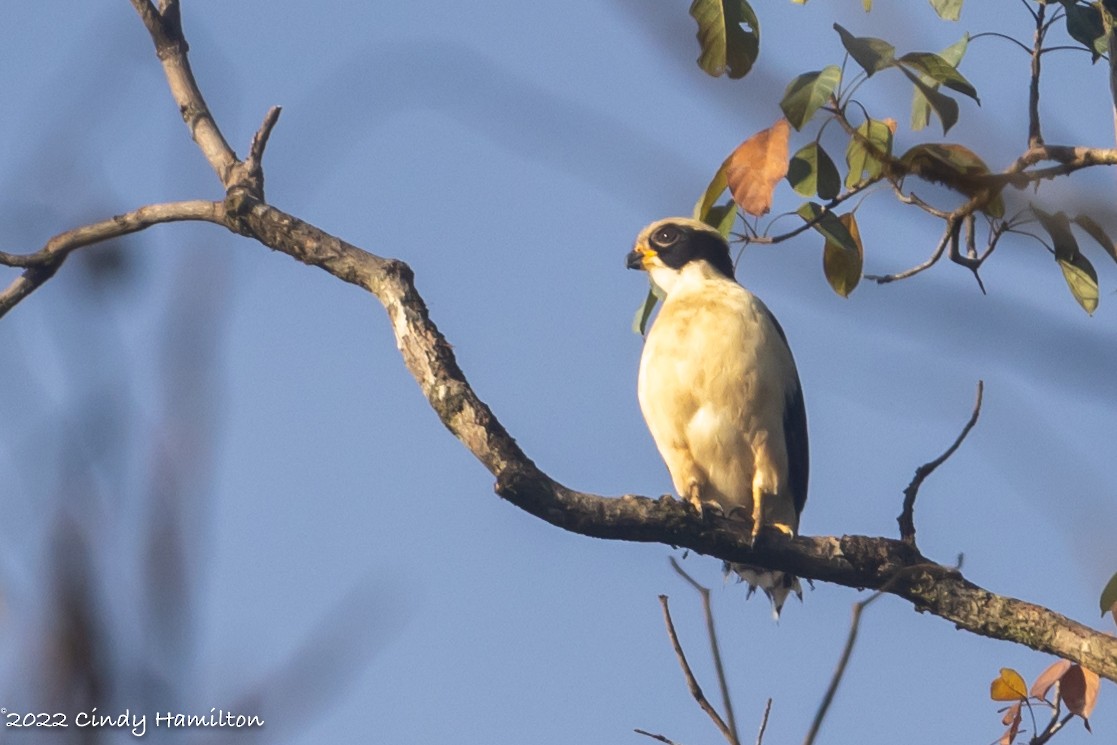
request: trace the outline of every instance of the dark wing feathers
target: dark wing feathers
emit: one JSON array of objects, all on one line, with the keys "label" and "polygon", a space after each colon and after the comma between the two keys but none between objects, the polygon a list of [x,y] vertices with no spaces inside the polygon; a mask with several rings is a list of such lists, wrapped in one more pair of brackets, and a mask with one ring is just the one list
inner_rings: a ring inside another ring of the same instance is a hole
[{"label": "dark wing feathers", "polygon": [[[788,458],[789,488],[797,513],[801,513],[806,502],[809,477],[809,455],[808,436],[805,403],[800,382],[796,376],[794,389],[788,392],[784,415],[784,429],[786,450]],[[766,315],[791,353],[785,333],[774,315],[765,307]]]}]

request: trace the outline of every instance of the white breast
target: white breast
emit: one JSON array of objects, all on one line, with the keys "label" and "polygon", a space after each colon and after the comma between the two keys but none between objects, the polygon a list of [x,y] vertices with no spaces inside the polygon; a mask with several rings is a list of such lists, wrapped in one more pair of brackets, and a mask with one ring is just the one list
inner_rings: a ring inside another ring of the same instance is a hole
[{"label": "white breast", "polygon": [[[647,338],[640,365],[638,395],[646,421],[680,496],[686,496],[692,482],[698,482],[703,501],[717,502],[726,513],[737,507],[751,513],[755,486],[774,495],[786,492],[788,464],[783,415],[790,387],[799,385],[790,351],[763,303],[740,285],[700,264],[688,264],[678,275]],[[791,519],[787,509],[779,510],[784,520],[790,520],[793,531],[797,526],[797,512]]]}]

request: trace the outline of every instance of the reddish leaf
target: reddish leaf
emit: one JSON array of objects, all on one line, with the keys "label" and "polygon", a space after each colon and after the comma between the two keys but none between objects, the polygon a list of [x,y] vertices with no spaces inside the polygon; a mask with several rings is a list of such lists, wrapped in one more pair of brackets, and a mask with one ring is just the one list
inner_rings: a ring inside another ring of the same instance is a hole
[{"label": "reddish leaf", "polygon": [[1047,695],[1051,687],[1060,680],[1072,664],[1066,660],[1058,660],[1051,665],[1042,673],[1037,678],[1033,684],[1030,691],[1031,696],[1042,700],[1047,701]]},{"label": "reddish leaf", "polygon": [[781,118],[773,126],[754,135],[744,142],[729,156],[725,169],[727,183],[734,200],[743,210],[755,216],[761,216],[770,211],[774,189],[777,183],[786,176],[789,162],[788,145],[790,126],[787,120]]},{"label": "reddish leaf", "polygon": [[1001,668],[999,676],[991,683],[990,692],[991,698],[996,701],[1021,701],[1026,699],[1028,695],[1026,683],[1019,673],[1009,668]]},{"label": "reddish leaf", "polygon": [[1008,728],[995,745],[1012,745],[1013,742],[1019,731],[1022,719],[1021,702],[1017,702],[1005,710],[1005,714],[1001,722],[1008,727]]},{"label": "reddish leaf", "polygon": [[1069,711],[1081,717],[1089,730],[1088,718],[1094,708],[1100,683],[1098,675],[1076,664],[1070,667],[1060,680],[1060,697]]}]

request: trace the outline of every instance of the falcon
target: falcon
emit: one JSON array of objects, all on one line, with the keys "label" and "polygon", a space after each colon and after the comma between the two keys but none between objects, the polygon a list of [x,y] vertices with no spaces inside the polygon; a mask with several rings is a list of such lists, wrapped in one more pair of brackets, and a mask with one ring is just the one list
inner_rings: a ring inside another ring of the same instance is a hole
[{"label": "falcon", "polygon": [[[639,366],[638,399],[645,421],[670,473],[676,492],[701,514],[707,506],[749,523],[752,542],[765,529],[795,536],[807,493],[809,462],[805,406],[797,369],[783,330],[763,302],[735,280],[728,242],[716,229],[690,218],[667,218],[653,223],[641,231],[627,259],[627,268],[644,270],[666,298],[646,338]],[[743,565],[731,566],[750,586],[749,595],[759,587],[770,597],[776,618],[791,590],[801,598],[799,579],[786,573]]]}]

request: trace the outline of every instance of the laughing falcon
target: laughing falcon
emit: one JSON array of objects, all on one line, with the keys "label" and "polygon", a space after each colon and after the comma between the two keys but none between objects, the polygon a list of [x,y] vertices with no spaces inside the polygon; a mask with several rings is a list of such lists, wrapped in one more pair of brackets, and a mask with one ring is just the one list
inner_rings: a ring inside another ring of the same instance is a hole
[{"label": "laughing falcon", "polygon": [[[668,218],[653,223],[640,232],[627,259],[628,268],[645,270],[666,298],[646,339],[639,367],[638,397],[641,410],[678,494],[701,512],[705,506],[714,506],[727,517],[747,520],[753,540],[765,528],[795,536],[807,493],[809,462],[805,405],[797,370],[783,330],[762,301],[736,282],[728,242],[716,229],[690,218]],[[770,597],[776,617],[790,591],[802,594],[794,575],[735,564],[732,569],[750,584],[750,593],[759,586]]]}]

